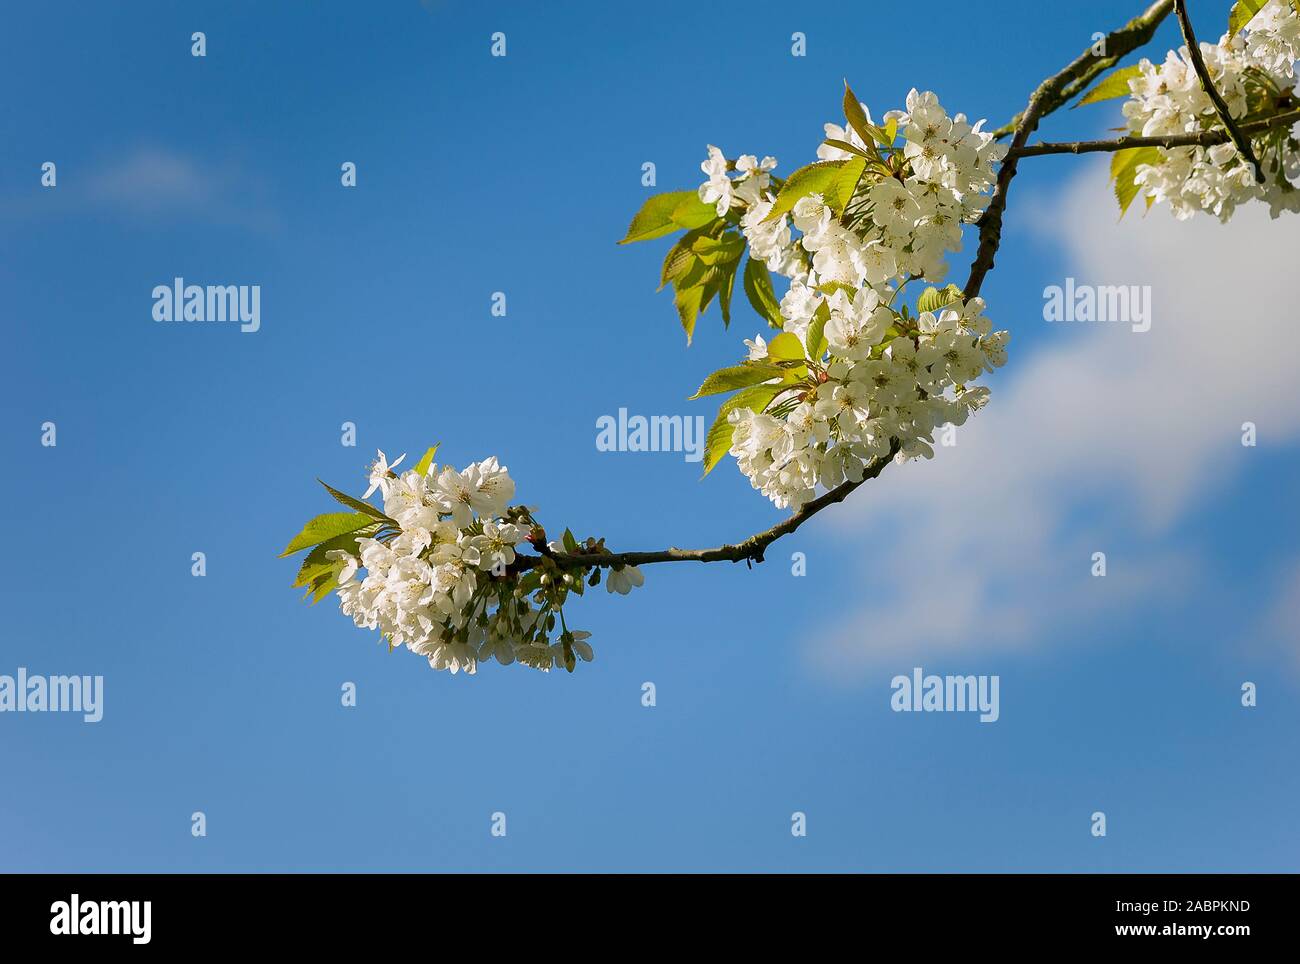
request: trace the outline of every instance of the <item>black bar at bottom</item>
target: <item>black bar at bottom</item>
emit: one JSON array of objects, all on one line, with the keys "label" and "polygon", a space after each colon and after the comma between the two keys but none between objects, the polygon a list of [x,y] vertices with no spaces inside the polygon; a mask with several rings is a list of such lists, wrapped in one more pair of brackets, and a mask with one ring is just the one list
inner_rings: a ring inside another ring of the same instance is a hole
[{"label": "black bar at bottom", "polygon": [[296,950],[393,947],[396,941],[429,942],[440,929],[487,928],[494,943],[512,933],[593,933],[603,925],[635,924],[648,942],[707,928],[762,935],[842,923],[859,930],[857,941],[893,934],[921,937],[927,948],[976,942],[978,947],[1014,947],[1043,939],[1144,944],[1200,942],[1221,949],[1257,937],[1284,938],[1297,878],[1285,875],[702,875],[644,879],[608,875],[597,882],[581,875],[463,879],[436,875],[0,875],[0,924],[6,946],[37,944],[92,952],[107,948],[236,949],[285,945]]}]

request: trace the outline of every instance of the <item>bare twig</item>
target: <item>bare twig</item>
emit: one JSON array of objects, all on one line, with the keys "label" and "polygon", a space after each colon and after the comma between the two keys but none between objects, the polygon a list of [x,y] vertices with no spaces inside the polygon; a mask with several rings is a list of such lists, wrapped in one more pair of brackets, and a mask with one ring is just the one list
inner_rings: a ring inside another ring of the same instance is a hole
[{"label": "bare twig", "polygon": [[[1146,137],[1138,136],[1127,136],[1115,139],[1072,142],[1043,142],[1027,145],[1016,152],[1016,156],[1021,157],[1061,154],[1078,154],[1119,151],[1131,148],[1156,147],[1168,149],[1193,146],[1207,147],[1230,141],[1229,133],[1221,129],[1188,134]],[[1240,125],[1239,130],[1246,135],[1260,133],[1279,126],[1289,126],[1300,122],[1300,109],[1295,109]]]},{"label": "bare twig", "polygon": [[1244,135],[1232,117],[1227,105],[1213,83],[1197,42],[1187,9],[1186,0],[1175,0],[1175,11],[1191,62],[1200,81],[1231,141],[1243,158],[1251,164],[1254,169],[1257,183],[1264,183],[1265,177],[1262,167],[1252,148],[1248,137]]},{"label": "bare twig", "polygon": [[[830,505],[841,502],[860,485],[878,476],[898,452],[898,444],[895,439],[888,454],[872,461],[865,469],[864,477],[857,481],[847,481],[805,504],[789,517],[771,528],[755,534],[736,544],[729,544],[713,548],[689,550],[674,548],[658,551],[582,553],[565,553],[548,550],[543,554],[562,566],[609,567],[667,562],[763,561],[765,549],[777,539],[794,531],[808,519]],[[513,568],[519,570],[531,569],[540,562],[542,556],[519,556]]]}]

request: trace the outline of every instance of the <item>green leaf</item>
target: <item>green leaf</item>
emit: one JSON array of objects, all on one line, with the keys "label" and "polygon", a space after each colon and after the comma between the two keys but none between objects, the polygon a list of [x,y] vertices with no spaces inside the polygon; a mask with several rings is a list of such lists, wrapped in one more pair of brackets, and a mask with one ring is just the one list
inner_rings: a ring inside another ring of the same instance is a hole
[{"label": "green leaf", "polygon": [[1076,108],[1087,104],[1120,97],[1127,97],[1131,93],[1128,82],[1130,79],[1141,75],[1141,69],[1139,65],[1132,65],[1112,71],[1088,91],[1074,106]]},{"label": "green leaf", "polygon": [[319,576],[325,573],[332,572],[336,567],[333,560],[320,563],[303,563],[294,582],[292,587],[307,587],[314,583]]},{"label": "green leaf", "polygon": [[715,281],[721,274],[721,267],[706,264],[701,259],[693,255],[692,260],[689,264],[674,281],[674,286],[679,293],[691,288],[704,287]]},{"label": "green leaf", "polygon": [[852,198],[854,191],[866,168],[868,162],[864,159],[855,158],[846,162],[834,180],[826,198],[826,202],[837,214],[842,213]]},{"label": "green leaf", "polygon": [[950,284],[943,289],[938,289],[932,286],[926,288],[918,299],[916,306],[917,313],[926,312],[936,312],[954,302],[959,301],[963,298],[963,291],[954,284]]},{"label": "green leaf", "polygon": [[782,332],[773,338],[767,345],[769,357],[781,360],[801,360],[805,358],[804,346],[797,336],[790,332]]},{"label": "green leaf", "polygon": [[293,538],[280,556],[282,558],[340,535],[355,531],[373,523],[374,519],[369,514],[358,513],[329,513],[320,515],[310,520],[298,535]]},{"label": "green leaf", "polygon": [[785,374],[785,370],[775,365],[763,363],[747,363],[721,369],[710,374],[694,395],[690,396],[688,400],[693,400],[710,395],[718,394],[752,386],[774,378],[782,378]]},{"label": "green leaf", "polygon": [[718,265],[738,261],[745,248],[745,241],[742,235],[732,232],[716,238],[706,236],[698,237],[691,245],[691,249],[698,258],[707,265]]},{"label": "green leaf", "polygon": [[843,108],[847,121],[865,143],[871,143],[873,139],[871,128],[859,100],[845,79],[845,89],[843,99]]},{"label": "green leaf", "polygon": [[756,411],[762,411],[778,394],[786,389],[789,385],[757,385],[739,392],[723,403],[706,437],[703,476],[707,476],[730,448],[735,427],[728,422],[727,417],[731,411],[743,407]]},{"label": "green leaf", "polygon": [[1112,156],[1110,171],[1114,184],[1115,195],[1119,204],[1122,218],[1138,192],[1138,186],[1134,180],[1138,167],[1143,164],[1157,164],[1160,157],[1160,149],[1153,147],[1131,148],[1115,152]]},{"label": "green leaf", "polygon": [[838,291],[844,291],[851,301],[856,295],[859,289],[856,287],[847,283],[838,281],[832,281],[817,286],[815,289],[828,296],[834,295]]},{"label": "green leaf", "polygon": [[671,247],[665,257],[661,271],[660,290],[683,273],[690,265],[695,258],[690,246],[697,236],[696,232],[688,232]]},{"label": "green leaf", "polygon": [[1268,0],[1236,0],[1230,11],[1229,20],[1229,33],[1234,35],[1244,28],[1255,15],[1267,4]]},{"label": "green leaf", "polygon": [[868,145],[871,156],[879,160],[879,152],[872,147],[873,142],[879,142],[886,145],[892,144],[893,137],[879,127],[870,123],[857,97],[853,92],[846,80],[843,107],[847,120],[863,141]]},{"label": "green leaf", "polygon": [[820,359],[828,347],[828,342],[824,335],[824,328],[830,316],[829,302],[823,300],[819,305],[809,325],[807,335],[808,357],[816,361]]},{"label": "green leaf", "polygon": [[764,220],[771,221],[792,210],[796,203],[804,197],[814,194],[821,194],[825,197],[833,186],[841,168],[848,162],[843,160],[814,162],[793,172],[782,187],[770,212]]},{"label": "green leaf", "polygon": [[784,320],[780,311],[780,305],[775,295],[771,280],[771,274],[765,263],[755,260],[751,255],[746,262],[742,281],[744,290],[751,305],[758,314],[766,319],[773,328],[783,328]]},{"label": "green leaf", "polygon": [[716,207],[701,201],[697,191],[687,191],[687,197],[680,201],[672,211],[670,217],[673,223],[680,227],[688,229],[698,229],[717,219]]},{"label": "green leaf", "polygon": [[691,342],[696,321],[701,310],[705,295],[704,287],[697,285],[684,288],[678,285],[674,297],[674,303],[676,308],[689,345]]},{"label": "green leaf", "polygon": [[314,605],[331,592],[337,585],[337,574],[332,567],[331,570],[318,576],[308,588],[308,594],[311,598],[311,605]]},{"label": "green leaf", "polygon": [[730,309],[735,280],[739,264],[739,257],[724,267],[724,275],[720,282],[719,297],[719,305],[725,327],[729,327],[731,316]]},{"label": "green leaf", "polygon": [[304,559],[293,586],[308,586],[323,573],[336,570],[340,564],[328,558],[327,553],[334,550],[342,550],[354,555],[358,555],[358,542],[360,538],[371,537],[381,529],[380,523],[374,523],[369,527],[336,536],[321,543],[313,548]]},{"label": "green leaf", "polygon": [[375,519],[396,524],[395,520],[391,519],[381,511],[370,504],[347,495],[335,489],[318,479],[318,480],[337,501],[360,512],[363,512]]},{"label": "green leaf", "polygon": [[419,461],[414,467],[414,471],[421,475],[426,475],[433,461],[440,444],[440,442],[428,448],[425,453]]},{"label": "green leaf", "polygon": [[679,191],[654,195],[647,200],[631,221],[626,236],[618,243],[623,244],[656,238],[673,232],[684,226],[672,219],[679,208],[686,208],[685,202],[693,197],[698,203],[698,193],[694,191]]},{"label": "green leaf", "polygon": [[824,144],[852,154],[865,159],[870,159],[870,155],[866,153],[863,149],[849,142],[834,138],[826,138],[823,142]]}]

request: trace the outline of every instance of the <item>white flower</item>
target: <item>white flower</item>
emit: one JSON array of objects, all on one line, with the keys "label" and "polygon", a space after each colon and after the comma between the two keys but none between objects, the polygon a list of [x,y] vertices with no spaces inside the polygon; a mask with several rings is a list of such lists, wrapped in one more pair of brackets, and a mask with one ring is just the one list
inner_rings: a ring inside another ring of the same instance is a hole
[{"label": "white flower", "polygon": [[702,203],[715,205],[717,215],[722,218],[735,202],[734,183],[728,175],[726,158],[718,148],[708,144],[708,157],[701,165],[702,171],[708,176],[708,180],[699,187],[698,194]]},{"label": "white flower", "polygon": [[889,308],[881,304],[875,290],[863,287],[850,302],[845,292],[837,291],[831,299],[830,317],[823,331],[833,355],[855,360],[868,358],[876,345],[880,344],[894,317]]},{"label": "white flower", "polygon": [[343,565],[337,576],[337,585],[341,587],[349,583],[357,573],[361,560],[344,550],[328,550],[325,554],[327,559],[334,561],[343,560]]},{"label": "white flower", "polygon": [[406,454],[404,453],[391,464],[387,462],[385,454],[382,450],[377,450],[378,457],[369,469],[369,480],[370,484],[362,498],[369,499],[376,489],[386,485],[391,470],[401,463]]},{"label": "white flower", "polygon": [[607,592],[617,592],[624,595],[628,594],[632,588],[642,586],[645,578],[636,566],[626,565],[619,568],[612,568],[606,577]]},{"label": "white flower", "polygon": [[474,511],[484,518],[493,518],[502,514],[514,493],[514,485],[505,468],[498,465],[495,456],[481,462],[470,465],[461,473],[448,466],[438,475],[434,489],[443,509],[451,514],[453,520],[460,529],[469,525]]}]

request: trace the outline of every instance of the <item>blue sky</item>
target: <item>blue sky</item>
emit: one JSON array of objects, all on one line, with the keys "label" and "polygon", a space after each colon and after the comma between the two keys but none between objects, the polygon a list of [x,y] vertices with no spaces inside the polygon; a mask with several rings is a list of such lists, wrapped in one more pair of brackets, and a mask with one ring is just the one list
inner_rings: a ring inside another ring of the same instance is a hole
[{"label": "blue sky", "polygon": [[[497,453],[548,527],[605,536],[616,549],[719,544],[772,524],[780,516],[727,461],[704,482],[681,455],[597,452],[595,419],[618,412],[712,415],[686,398],[706,373],[732,361],[760,321],[743,305],[726,333],[711,310],[688,350],[667,295],[653,292],[666,243],[614,246],[644,196],[640,165],[655,162],[659,191],[695,187],[706,146],[777,156],[785,173],[812,158],[824,121],[836,121],[845,76],[878,116],[917,86],[936,90],[947,108],[1002,124],[1040,81],[1140,6],[1111,0],[1084,5],[937,3],[915,8],[595,4],[133,4],[124,12],[88,3],[7,9],[0,69],[8,84],[0,159],[0,280],[5,290],[0,485],[9,537],[0,565],[10,616],[0,640],[0,672],[104,675],[104,720],[91,726],[72,714],[0,714],[0,870],[86,870],[1291,870],[1297,865],[1298,579],[1296,334],[1284,323],[1297,231],[1294,222],[1175,225],[1163,209],[1117,225],[1102,163],[1053,157],[1022,164],[996,269],[983,289],[991,316],[1014,333],[1011,362],[992,379],[993,402],[935,462],[901,467],[771,550],[764,566],[658,566],[631,597],[591,596],[572,607],[571,623],[592,630],[598,660],[570,677],[487,667],[471,680],[432,672],[418,656],[386,650],[326,604],[302,606],[279,551],[306,518],[332,508],[314,478],[360,493],[373,450],[417,452],[436,440],[457,465]],[[1152,286],[1157,317],[1148,334],[1042,321],[1042,288],[1066,278]],[[196,283],[262,285],[261,331],[156,324],[149,292],[178,275]],[[912,670],[1000,676],[1001,718],[891,712],[889,679]],[[1098,136],[1120,122],[1113,104],[1053,116],[1046,137]],[[1197,8],[1209,38],[1226,18],[1227,2]],[[1108,553],[1106,580],[1088,575],[1094,550]],[[489,57],[491,32],[507,33],[508,57]],[[39,186],[42,162],[58,164],[58,187]],[[1246,419],[1260,424],[1257,448],[1238,441]],[[207,32],[207,58],[190,56],[192,31]],[[340,187],[342,162],[358,164],[358,187]],[[507,293],[507,317],[490,316],[491,292]],[[1239,705],[1246,680],[1259,685],[1259,706]],[[790,56],[791,32],[807,34],[807,57]],[[507,837],[488,833],[493,811],[507,814]],[[190,836],[192,812],[206,813],[208,836]],[[791,836],[792,812],[807,813],[808,836]],[[44,421],[57,423],[57,447],[40,446]],[[340,445],[342,422],[357,424],[357,447]],[[793,551],[807,554],[808,576],[791,576]],[[207,554],[207,576],[191,577],[192,552]],[[1107,837],[1088,832],[1096,810],[1107,813]],[[641,706],[643,682],[656,683],[657,706]],[[1152,56],[1175,41],[1166,23]],[[339,705],[350,680],[359,705]]]}]

